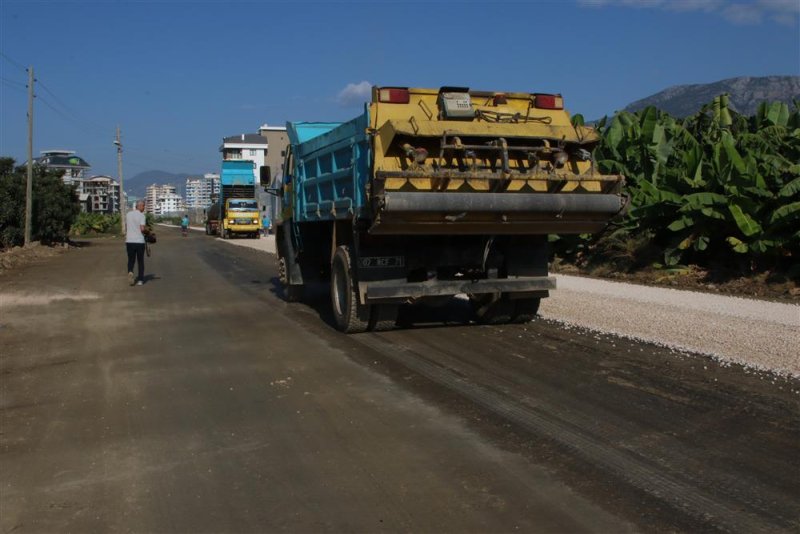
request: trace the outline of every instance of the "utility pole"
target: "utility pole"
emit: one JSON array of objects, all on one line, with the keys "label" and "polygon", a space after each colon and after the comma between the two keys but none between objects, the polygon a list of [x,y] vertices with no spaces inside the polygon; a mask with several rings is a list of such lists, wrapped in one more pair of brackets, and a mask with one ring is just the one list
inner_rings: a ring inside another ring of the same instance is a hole
[{"label": "utility pole", "polygon": [[29,79],[28,84],[28,95],[29,99],[28,106],[28,151],[27,172],[26,195],[25,225],[24,234],[24,246],[30,245],[31,239],[32,213],[32,185],[33,177],[32,173],[33,167],[33,123],[34,73],[33,65],[28,68]]},{"label": "utility pole", "polygon": [[116,131],[116,138],[114,142],[117,148],[118,172],[118,176],[120,188],[120,214],[121,232],[125,237],[126,231],[126,225],[127,205],[125,201],[125,196],[123,184],[122,157],[122,147],[120,129],[118,124]]}]

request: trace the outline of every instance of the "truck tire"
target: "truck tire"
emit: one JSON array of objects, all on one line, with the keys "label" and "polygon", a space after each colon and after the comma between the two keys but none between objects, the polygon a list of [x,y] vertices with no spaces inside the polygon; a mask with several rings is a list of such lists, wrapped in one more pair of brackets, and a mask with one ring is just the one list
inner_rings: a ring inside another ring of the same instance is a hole
[{"label": "truck tire", "polygon": [[289,284],[288,275],[288,270],[287,270],[285,257],[281,256],[279,258],[279,278],[284,297],[287,302],[298,302],[302,299],[304,291],[304,286],[300,285],[293,285]]},{"label": "truck tire", "polygon": [[528,298],[524,299],[521,299],[514,301],[515,307],[514,313],[512,318],[512,322],[518,324],[523,324],[531,322],[535,317],[538,312],[541,299],[539,298]]},{"label": "truck tire", "polygon": [[331,298],[333,313],[339,330],[345,333],[358,333],[367,331],[370,325],[369,316],[369,306],[360,304],[356,290],[356,284],[353,273],[350,248],[346,246],[339,246],[335,251],[331,267]]},{"label": "truck tire", "polygon": [[510,323],[515,312],[514,302],[508,298],[503,294],[485,294],[487,295],[469,296],[478,322],[485,325],[498,325]]}]

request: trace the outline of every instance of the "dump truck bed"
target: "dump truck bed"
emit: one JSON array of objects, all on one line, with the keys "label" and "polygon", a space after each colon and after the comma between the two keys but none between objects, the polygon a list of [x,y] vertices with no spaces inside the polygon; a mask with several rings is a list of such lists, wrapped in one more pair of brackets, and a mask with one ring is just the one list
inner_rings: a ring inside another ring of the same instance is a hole
[{"label": "dump truck bed", "polygon": [[[568,113],[557,105],[561,97],[546,95],[549,109],[537,108],[537,95],[517,93],[449,92],[426,89],[403,89],[401,101],[382,100],[380,87],[374,89],[373,100],[357,118],[344,123],[287,123],[295,161],[293,212],[297,222],[326,221],[357,218],[369,220],[369,233],[387,235],[422,234],[471,234],[494,235],[565,233],[587,233],[601,230],[626,205],[622,193],[623,176],[599,174],[591,160],[591,150],[600,139],[591,128],[571,125]],[[456,116],[448,116],[443,98],[453,94],[470,103],[455,110]]]}]

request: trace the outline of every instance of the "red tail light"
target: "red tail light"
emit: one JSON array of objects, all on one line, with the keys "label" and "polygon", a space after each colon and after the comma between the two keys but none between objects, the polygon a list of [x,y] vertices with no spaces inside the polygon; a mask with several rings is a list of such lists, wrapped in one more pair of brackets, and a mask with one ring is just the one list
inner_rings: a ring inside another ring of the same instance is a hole
[{"label": "red tail light", "polygon": [[542,109],[560,110],[564,107],[562,95],[542,94],[534,94],[535,103],[535,107]]},{"label": "red tail light", "polygon": [[408,104],[410,100],[409,90],[406,88],[380,88],[378,92],[378,101],[384,103]]}]

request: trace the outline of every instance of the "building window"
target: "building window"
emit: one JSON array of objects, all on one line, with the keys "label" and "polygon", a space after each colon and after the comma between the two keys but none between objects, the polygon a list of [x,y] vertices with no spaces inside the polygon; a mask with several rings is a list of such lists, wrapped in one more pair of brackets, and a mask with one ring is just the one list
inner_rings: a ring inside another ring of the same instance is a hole
[{"label": "building window", "polygon": [[249,155],[252,156],[256,156],[257,154],[257,150],[255,149],[250,149],[249,151]]}]

